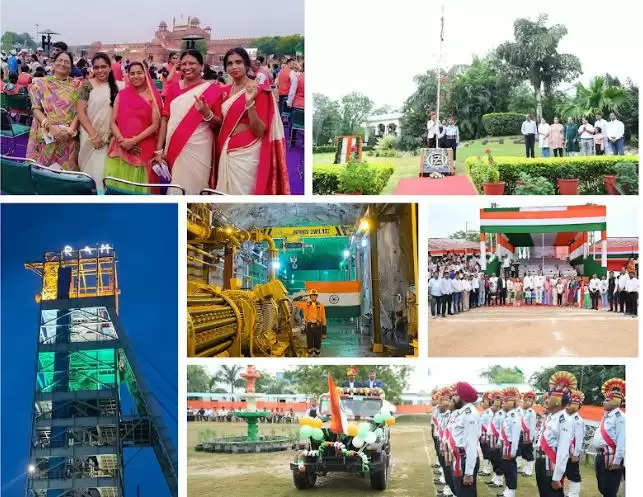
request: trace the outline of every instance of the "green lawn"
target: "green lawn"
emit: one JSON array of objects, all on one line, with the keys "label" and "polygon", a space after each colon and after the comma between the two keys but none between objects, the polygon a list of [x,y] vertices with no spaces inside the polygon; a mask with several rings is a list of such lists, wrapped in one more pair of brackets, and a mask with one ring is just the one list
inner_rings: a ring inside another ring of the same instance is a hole
[{"label": "green lawn", "polygon": [[[525,152],[524,143],[521,135],[512,137],[492,138],[462,142],[457,151],[456,174],[465,175],[464,163],[467,157],[474,155],[483,155],[485,150],[489,148],[495,156],[516,156],[523,157]],[[419,156],[404,155],[397,158],[381,158],[369,156],[367,151],[362,157],[369,162],[376,163],[388,163],[393,165],[395,170],[381,194],[391,194],[397,185],[400,179],[405,178],[416,177],[419,170]],[[331,164],[334,159],[334,153],[313,154],[313,164]],[[540,157],[540,151],[536,145],[536,156]],[[502,144],[497,142],[502,139]],[[482,142],[489,140],[486,144]]]},{"label": "green lawn", "polygon": [[[234,497],[251,495],[259,497],[294,497],[304,494],[294,488],[289,463],[293,460],[295,452],[291,450],[280,452],[256,454],[225,454],[198,452],[193,449],[199,439],[199,434],[210,430],[210,436],[238,435],[246,432],[245,423],[189,422],[187,428],[187,497],[213,497],[223,495]],[[389,488],[382,492],[371,490],[368,480],[350,474],[334,473],[319,478],[316,487],[304,493],[322,497],[348,497],[356,495],[372,495],[396,497],[434,496],[435,492],[431,465],[436,459],[429,431],[429,415],[401,416],[391,430],[392,460]],[[598,491],[592,465],[585,464],[580,467],[583,481],[581,497],[601,497]],[[519,476],[517,497],[533,497],[538,495],[535,477],[528,478]],[[298,425],[260,424],[260,432],[267,435],[285,433],[298,430]],[[479,497],[495,497],[499,490],[488,487],[484,482],[489,478],[479,477],[477,488]],[[623,496],[623,484],[618,495]]]}]

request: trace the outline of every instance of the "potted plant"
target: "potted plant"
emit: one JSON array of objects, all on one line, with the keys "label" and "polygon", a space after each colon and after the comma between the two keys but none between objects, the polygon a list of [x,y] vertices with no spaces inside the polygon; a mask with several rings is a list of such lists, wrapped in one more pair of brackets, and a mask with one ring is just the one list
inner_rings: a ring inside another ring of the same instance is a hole
[{"label": "potted plant", "polygon": [[609,195],[615,195],[617,194],[616,187],[616,175],[604,175],[603,178],[603,183],[605,190],[605,192]]},{"label": "potted plant", "polygon": [[484,182],[483,187],[485,195],[504,195],[505,182],[500,180],[500,176],[498,168],[495,164],[490,164],[487,176],[488,180]]},{"label": "potted plant", "polygon": [[521,173],[520,177],[523,184],[517,186],[514,190],[514,195],[551,195],[555,194],[554,184],[546,178],[542,176],[533,177],[528,175],[525,173]]},{"label": "potted plant", "polygon": [[557,179],[557,184],[560,195],[578,195],[578,189],[579,179],[576,172],[572,166],[564,165],[566,166],[561,166],[558,170],[559,175]]}]

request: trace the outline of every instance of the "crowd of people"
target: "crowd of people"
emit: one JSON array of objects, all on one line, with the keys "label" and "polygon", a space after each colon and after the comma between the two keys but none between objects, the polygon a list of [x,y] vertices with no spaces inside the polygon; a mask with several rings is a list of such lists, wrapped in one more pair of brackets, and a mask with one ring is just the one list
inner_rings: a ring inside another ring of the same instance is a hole
[{"label": "crowd of people", "polygon": [[[245,408],[235,409],[228,409],[222,406],[218,409],[214,408],[188,409],[187,417],[189,421],[214,422],[245,422],[243,418],[234,415],[235,412],[246,412]],[[298,416],[293,408],[288,409],[282,408],[272,408],[267,410],[269,414],[258,419],[265,423],[294,423],[298,422]]]},{"label": "crowd of people", "polygon": [[585,156],[598,155],[625,155],[625,130],[624,123],[617,118],[616,113],[612,112],[609,115],[609,121],[605,120],[601,114],[596,114],[594,124],[590,124],[587,118],[582,117],[579,124],[572,117],[568,117],[566,124],[562,125],[558,117],[553,117],[553,123],[549,124],[545,118],[541,117],[540,123],[536,123],[531,114],[527,114],[525,120],[522,124],[521,131],[525,138],[526,158],[535,157],[535,143],[538,142],[542,157],[557,157],[581,155]]},{"label": "crowd of people", "polygon": [[[207,187],[225,194],[290,194],[290,185],[286,161],[284,125],[293,109],[304,109],[304,63],[292,57],[276,59],[270,67],[262,55],[251,61],[246,49],[239,47],[231,49],[224,55],[222,71],[205,64],[202,53],[194,49],[170,53],[167,62],[160,66],[150,60],[136,61],[98,51],[88,61],[84,57],[74,58],[63,41],[53,43],[47,56],[42,48],[32,52],[25,50],[2,53],[2,92],[8,95],[22,94],[29,97],[32,114],[27,156],[39,164],[57,169],[85,172],[95,179],[98,189],[102,190],[104,176],[109,176],[130,182],[121,187],[137,193],[150,193],[149,189],[134,184],[178,184],[189,194],[197,194]],[[167,189],[159,186],[151,193],[164,193]]]},{"label": "crowd of people", "polygon": [[580,466],[585,451],[595,454],[594,469],[597,487],[602,497],[616,497],[625,473],[624,465],[625,447],[625,415],[621,408],[625,399],[625,380],[616,378],[606,381],[600,389],[604,397],[603,418],[590,443],[584,444],[586,423],[579,412],[584,402],[584,394],[577,389],[577,381],[573,374],[566,371],[556,371],[549,380],[550,388],[543,399],[541,416],[534,408],[535,392],[520,393],[516,387],[483,393],[481,405],[478,401],[479,394],[469,383],[463,382],[434,390],[432,394],[433,406],[431,428],[436,456],[434,484],[438,485],[438,495],[464,497],[477,496],[478,476],[492,476],[484,483],[503,492],[496,495],[503,497],[515,497],[520,484],[518,475],[535,479],[540,497],[564,497],[564,486],[567,479],[567,497],[580,497],[582,484]]},{"label": "crowd of people", "polygon": [[519,277],[520,261],[507,256],[503,258],[499,276],[494,274],[489,275],[482,271],[479,258],[474,255],[447,254],[439,257],[429,257],[429,297],[431,316],[435,318],[451,316],[480,307],[507,306],[518,307],[523,305],[568,306],[621,313],[633,317],[637,316],[639,286],[638,276],[638,263],[631,259],[620,272],[609,271],[600,278],[595,274],[590,278],[567,274],[543,275],[542,271],[528,271]]}]

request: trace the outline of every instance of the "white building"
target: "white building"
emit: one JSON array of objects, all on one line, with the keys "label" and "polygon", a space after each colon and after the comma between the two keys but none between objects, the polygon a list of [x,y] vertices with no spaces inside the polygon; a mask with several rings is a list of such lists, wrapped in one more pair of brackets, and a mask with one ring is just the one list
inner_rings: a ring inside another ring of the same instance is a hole
[{"label": "white building", "polygon": [[369,136],[374,135],[381,137],[388,135],[392,135],[397,137],[401,136],[401,121],[403,114],[400,112],[394,112],[390,113],[369,116],[363,125],[366,131],[365,132],[364,143],[367,143]]}]

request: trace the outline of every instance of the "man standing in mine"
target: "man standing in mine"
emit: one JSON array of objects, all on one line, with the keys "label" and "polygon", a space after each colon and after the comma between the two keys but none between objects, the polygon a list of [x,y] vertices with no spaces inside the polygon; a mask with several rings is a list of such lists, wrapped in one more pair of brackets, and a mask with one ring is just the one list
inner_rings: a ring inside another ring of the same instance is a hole
[{"label": "man standing in mine", "polygon": [[322,335],[325,330],[327,325],[324,305],[318,302],[318,292],[313,289],[308,293],[309,300],[305,302],[298,302],[297,307],[302,311],[307,341],[308,355],[311,356],[320,356]]}]

